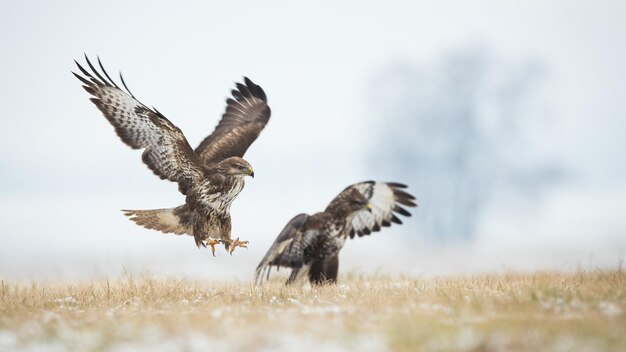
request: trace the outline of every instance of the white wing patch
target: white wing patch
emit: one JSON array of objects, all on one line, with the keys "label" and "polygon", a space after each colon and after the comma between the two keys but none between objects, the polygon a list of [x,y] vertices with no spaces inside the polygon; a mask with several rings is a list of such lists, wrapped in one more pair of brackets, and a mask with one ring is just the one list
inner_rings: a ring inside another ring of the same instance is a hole
[{"label": "white wing patch", "polygon": [[364,210],[357,213],[351,221],[350,237],[368,235],[372,232],[380,231],[381,227],[385,227],[389,226],[393,223],[401,224],[402,222],[393,212],[406,216],[411,214],[399,205],[401,204],[412,207],[417,205],[412,201],[416,198],[400,189],[407,186],[395,183],[371,182],[363,182],[353,186],[370,200],[371,212]]}]

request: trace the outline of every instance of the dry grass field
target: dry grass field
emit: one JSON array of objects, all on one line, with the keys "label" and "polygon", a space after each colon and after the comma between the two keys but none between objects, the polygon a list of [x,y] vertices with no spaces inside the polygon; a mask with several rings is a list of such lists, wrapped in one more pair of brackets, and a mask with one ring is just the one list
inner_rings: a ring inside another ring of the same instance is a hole
[{"label": "dry grass field", "polygon": [[508,274],[430,278],[379,277],[350,275],[341,276],[339,285],[330,287],[286,288],[277,280],[258,288],[248,283],[227,283],[130,276],[122,280],[70,283],[18,283],[2,281],[0,296],[0,351],[19,350],[126,351],[139,349],[173,351],[293,351],[297,350],[338,351],[347,350],[370,351],[508,351],[626,351],[626,274],[620,270],[571,273]]}]

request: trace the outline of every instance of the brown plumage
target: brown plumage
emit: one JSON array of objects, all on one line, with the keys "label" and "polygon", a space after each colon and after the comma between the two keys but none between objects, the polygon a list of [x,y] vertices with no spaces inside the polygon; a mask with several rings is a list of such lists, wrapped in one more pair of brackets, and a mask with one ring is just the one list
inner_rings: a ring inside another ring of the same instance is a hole
[{"label": "brown plumage", "polygon": [[158,177],[178,183],[178,190],[187,197],[185,204],[174,208],[147,210],[123,210],[137,225],[167,233],[193,235],[197,246],[210,245],[214,251],[215,244],[222,243],[233,251],[236,245],[245,246],[245,241],[231,240],[231,220],[229,212],[231,204],[244,186],[244,176],[254,176],[251,165],[241,158],[268,122],[271,112],[263,89],[245,77],[244,84],[237,83],[237,89],[232,91],[233,98],[228,98],[226,110],[215,130],[194,151],[180,129],[154,108],[149,108],[137,100],[129,90],[120,74],[125,92],[109,76],[98,59],[100,73],[85,56],[90,71],[75,62],[83,75],[73,73],[83,84],[83,88],[93,96],[91,100],[111,124],[122,141],[134,149],[143,149],[142,160]]},{"label": "brown plumage", "polygon": [[386,183],[370,181],[350,185],[331,201],[325,211],[312,215],[300,214],[291,219],[279,235],[256,269],[255,280],[258,284],[269,277],[271,267],[287,267],[292,269],[287,285],[307,276],[310,283],[336,283],[338,272],[338,255],[347,238],[361,237],[378,231],[392,223],[403,224],[396,214],[407,216],[412,215],[401,206],[415,207],[415,197],[403,190],[407,186],[397,183]]}]

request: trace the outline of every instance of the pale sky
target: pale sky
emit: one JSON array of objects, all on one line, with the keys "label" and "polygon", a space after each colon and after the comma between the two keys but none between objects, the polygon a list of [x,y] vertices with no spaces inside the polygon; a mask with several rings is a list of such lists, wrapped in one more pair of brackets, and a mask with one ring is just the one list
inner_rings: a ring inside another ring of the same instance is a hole
[{"label": "pale sky", "polygon": [[[622,207],[626,204],[626,164],[624,158],[626,127],[626,4],[622,1],[404,1],[367,2],[357,1],[302,3],[283,1],[261,2],[185,2],[174,7],[166,1],[104,2],[65,1],[61,5],[46,1],[1,2],[0,7],[0,117],[2,125],[0,132],[0,210],[1,216],[0,277],[55,279],[119,274],[124,266],[138,272],[249,280],[258,261],[287,220],[299,212],[318,212],[346,185],[374,177],[362,163],[369,148],[370,86],[377,73],[395,62],[429,63],[448,51],[467,46],[482,46],[504,61],[537,60],[546,68],[545,98],[549,103],[548,130],[532,125],[524,133],[534,152],[546,150],[577,173],[574,184],[553,189],[537,205],[496,203],[481,226],[481,241],[467,248],[435,249],[419,243],[419,234],[407,233],[400,227],[346,245],[343,255],[344,268],[425,274],[471,270],[529,269],[610,266],[624,256],[626,228]],[[251,241],[251,248],[232,257],[222,255],[215,259],[194,247],[192,238],[175,238],[139,228],[122,217],[119,208],[142,209],[174,206],[183,201],[174,184],[159,180],[140,162],[140,153],[122,144],[70,72],[84,54],[99,56],[110,73],[122,71],[131,90],[145,104],[155,106],[180,128],[194,146],[217,124],[233,82],[246,75],[265,88],[273,114],[266,129],[245,156],[257,173],[232,206],[234,234]],[[515,209],[533,207],[533,219],[515,217]],[[410,247],[391,238],[415,238]],[[418,198],[421,185],[409,185]],[[407,175],[394,175],[396,181],[405,181]]]}]

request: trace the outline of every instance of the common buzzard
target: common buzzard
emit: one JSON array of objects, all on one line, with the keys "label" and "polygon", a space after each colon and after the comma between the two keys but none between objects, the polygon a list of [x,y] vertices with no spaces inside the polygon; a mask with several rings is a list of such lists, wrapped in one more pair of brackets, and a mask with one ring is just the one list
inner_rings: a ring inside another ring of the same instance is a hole
[{"label": "common buzzard", "polygon": [[325,211],[312,215],[300,214],[291,219],[279,235],[256,269],[255,282],[259,283],[269,278],[271,266],[292,268],[287,285],[307,276],[309,281],[316,284],[336,282],[338,273],[338,255],[347,238],[361,237],[378,231],[392,223],[403,224],[395,213],[406,216],[411,214],[400,205],[415,207],[415,197],[404,191],[407,186],[397,183],[386,183],[370,181],[350,185],[331,201]]},{"label": "common buzzard", "polygon": [[237,246],[246,247],[248,241],[231,240],[230,205],[244,187],[244,176],[255,176],[252,167],[242,157],[268,122],[271,113],[263,89],[244,76],[244,84],[238,83],[232,93],[233,98],[227,99],[226,110],[213,133],[204,139],[194,151],[180,129],[154,108],[150,108],[137,100],[127,87],[121,75],[120,78],[125,91],[111,79],[98,59],[100,73],[85,55],[89,71],[76,62],[82,76],[72,72],[83,84],[83,88],[94,97],[90,99],[112,125],[123,142],[134,149],[143,149],[142,160],[160,178],[178,183],[178,189],[186,198],[185,204],[174,208],[147,210],[124,210],[125,215],[141,226],[167,233],[194,235],[196,246],[210,246],[214,255],[216,245],[222,243],[231,254]]}]

